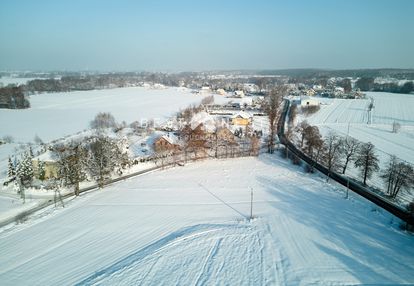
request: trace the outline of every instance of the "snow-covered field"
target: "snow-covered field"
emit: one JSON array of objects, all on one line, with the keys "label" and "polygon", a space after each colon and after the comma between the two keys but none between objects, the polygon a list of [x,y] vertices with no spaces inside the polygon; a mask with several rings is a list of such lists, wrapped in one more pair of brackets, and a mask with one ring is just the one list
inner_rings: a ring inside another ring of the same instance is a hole
[{"label": "snow-covered field", "polygon": [[[385,169],[391,155],[395,155],[400,159],[414,165],[414,94],[400,94],[376,92],[366,92],[367,99],[340,99],[318,98],[321,101],[320,110],[314,114],[308,117],[301,116],[299,120],[307,120],[310,124],[318,126],[322,134],[325,136],[331,131],[343,136],[348,135],[362,142],[372,142],[376,148],[376,153],[379,157],[381,170]],[[377,188],[385,189],[384,183],[378,171],[368,180],[368,184]],[[398,198],[401,204],[406,205],[412,201],[414,194],[412,190],[408,192],[401,192]],[[373,98],[375,107],[372,113],[372,123],[367,125],[368,117],[367,107],[370,102],[369,98]],[[355,178],[360,178],[360,172],[351,164],[346,173]],[[394,121],[399,123],[402,127],[398,133],[392,133],[392,125]]]},{"label": "snow-covered field", "polygon": [[[66,208],[55,210],[50,209],[25,223],[6,229],[0,233],[0,279],[2,285],[240,285],[343,285],[368,284],[372,285],[414,283],[414,237],[397,229],[397,218],[391,223],[390,215],[378,210],[370,202],[354,197],[345,201],[343,191],[314,175],[306,174],[276,156],[264,155],[258,158],[244,158],[229,160],[212,160],[143,175],[82,196],[71,201]],[[250,188],[254,189],[254,221],[247,222],[250,210]]]},{"label": "snow-covered field", "polygon": [[[180,109],[194,103],[199,103],[204,96],[194,95],[190,90],[181,88],[149,89],[142,87],[131,87],[111,89],[58,93],[47,93],[30,96],[31,108],[23,110],[16,110],[2,109],[0,113],[0,136],[10,135],[17,141],[32,142],[36,134],[45,141],[48,141],[81,131],[89,127],[89,123],[98,112],[111,112],[117,121],[130,123],[134,121],[145,122],[145,120],[154,119],[161,123]],[[217,95],[215,99],[218,103],[228,101],[228,99]]]},{"label": "snow-covered field", "polygon": [[0,77],[0,84],[3,84],[1,85],[6,86],[10,84],[20,85],[25,84],[29,81],[34,80],[39,78],[29,78],[11,77]]},{"label": "snow-covered field", "polygon": [[[98,112],[111,112],[117,121],[125,121],[129,123],[136,121],[144,124],[151,119],[155,119],[156,123],[162,123],[180,109],[192,104],[198,104],[205,95],[201,96],[193,93],[188,89],[181,88],[151,89],[139,87],[60,93],[47,93],[30,96],[31,108],[23,110],[0,109],[0,138],[7,135],[12,136],[16,142],[33,142],[35,135],[37,135],[46,142],[79,132],[89,128],[89,123]],[[20,153],[20,144],[2,144],[0,148],[0,177],[4,177],[7,167],[7,160],[9,156]],[[216,95],[214,100],[219,103],[228,102],[226,98]]]},{"label": "snow-covered field", "polygon": [[[349,124],[349,135],[363,142],[372,142],[380,152],[380,156],[387,162],[390,153],[404,160],[414,164],[414,94],[399,94],[372,92],[367,92],[367,97],[373,97],[375,107],[373,111],[372,124],[367,124],[368,115],[367,108],[370,100],[353,99],[355,100],[343,99],[321,99],[322,103],[320,111],[305,119],[313,125],[317,125],[325,135],[331,129],[342,135],[346,135],[348,131],[348,122]],[[395,121],[401,124],[401,129],[399,133],[392,133],[392,123]]]}]

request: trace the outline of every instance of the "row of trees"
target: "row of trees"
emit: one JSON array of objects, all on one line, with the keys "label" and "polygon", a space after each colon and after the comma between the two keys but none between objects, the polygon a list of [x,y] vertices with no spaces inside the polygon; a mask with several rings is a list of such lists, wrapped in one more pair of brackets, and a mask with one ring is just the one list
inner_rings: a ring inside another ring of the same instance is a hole
[{"label": "row of trees", "polygon": [[280,85],[275,87],[269,91],[261,105],[268,118],[269,124],[268,150],[268,153],[274,153],[278,123],[279,123],[280,115],[282,111],[282,107],[283,97],[288,94],[288,88],[284,85]]},{"label": "row of trees", "polygon": [[78,90],[88,90],[108,88],[133,86],[140,85],[145,82],[154,84],[158,83],[167,86],[183,86],[191,88],[200,88],[203,86],[209,86],[214,90],[222,88],[227,91],[243,90],[245,88],[244,83],[250,83],[257,84],[260,90],[266,88],[273,86],[281,81],[280,77],[248,77],[241,75],[240,77],[234,76],[227,78],[219,78],[215,77],[209,73],[186,72],[178,73],[161,73],[139,72],[126,72],[124,73],[94,74],[87,74],[77,73],[65,74],[59,78],[51,76],[51,78],[43,79],[37,79],[29,81],[24,85],[24,90],[29,93],[46,92],[62,92]]},{"label": "row of trees", "polygon": [[403,190],[408,190],[414,187],[414,168],[409,164],[400,160],[394,156],[392,156],[386,167],[380,171],[379,160],[375,150],[375,146],[370,142],[366,143],[362,143],[353,138],[347,136],[342,137],[330,131],[324,139],[316,126],[309,125],[306,121],[302,121],[295,129],[299,134],[299,142],[300,146],[309,157],[319,163],[323,164],[328,170],[328,172],[340,172],[344,175],[351,162],[360,170],[361,178],[364,185],[367,185],[367,180],[376,172],[380,172],[380,177],[384,180],[387,194],[394,199]]}]

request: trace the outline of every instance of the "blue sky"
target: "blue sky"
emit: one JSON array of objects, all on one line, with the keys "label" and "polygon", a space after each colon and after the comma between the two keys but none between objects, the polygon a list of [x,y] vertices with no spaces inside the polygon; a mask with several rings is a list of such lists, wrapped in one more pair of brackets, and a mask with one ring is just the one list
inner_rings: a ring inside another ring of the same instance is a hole
[{"label": "blue sky", "polygon": [[0,69],[57,70],[146,70],[169,71],[227,69],[328,68],[332,69],[393,67],[400,68],[414,68],[414,20],[412,16],[414,11],[414,1],[348,0],[241,1],[194,1],[71,0],[1,0],[0,5]]}]

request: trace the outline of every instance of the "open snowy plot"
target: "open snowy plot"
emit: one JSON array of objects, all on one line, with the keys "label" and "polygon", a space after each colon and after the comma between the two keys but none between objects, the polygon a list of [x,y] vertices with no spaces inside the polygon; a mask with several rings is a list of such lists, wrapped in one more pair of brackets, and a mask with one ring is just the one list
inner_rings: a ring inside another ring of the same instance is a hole
[{"label": "open snowy plot", "polygon": [[[142,87],[123,88],[57,93],[44,93],[30,96],[31,108],[22,110],[13,110],[3,109],[0,113],[0,124],[1,136],[10,135],[17,141],[32,142],[36,134],[44,140],[48,141],[81,131],[89,127],[89,123],[98,112],[111,112],[117,121],[125,121],[129,123],[136,121],[144,123],[151,119],[161,123],[180,109],[192,104],[199,104],[203,97],[193,93],[188,89],[181,88],[149,89]],[[220,103],[228,100],[220,96],[214,98]]]},{"label": "open snowy plot", "polygon": [[[349,135],[363,142],[372,142],[380,152],[381,161],[387,161],[390,153],[400,158],[414,164],[414,94],[398,94],[374,92],[367,92],[367,98],[372,97],[374,100],[374,107],[372,118],[372,124],[367,124],[368,116],[367,107],[370,101],[369,99],[322,99],[322,103],[320,111],[311,116],[305,118],[310,123],[319,127],[324,135],[331,129],[345,137],[347,134],[349,125]],[[394,121],[401,125],[401,130],[397,133],[392,133],[392,125]]]},{"label": "open snowy plot", "polygon": [[[210,285],[330,285],[414,283],[414,237],[398,230],[396,218],[391,225],[391,216],[381,211],[365,200],[354,197],[349,200],[343,199],[344,193],[317,176],[306,174],[276,156],[265,155],[258,158],[206,161],[144,175],[82,196],[72,201],[65,209],[59,209],[41,218],[30,220],[25,224],[0,232],[0,280],[2,285]],[[254,190],[254,219],[251,223],[246,219],[250,212],[250,188]]]},{"label": "open snowy plot", "polygon": [[27,82],[33,80],[38,79],[40,78],[30,78],[12,77],[0,77],[0,84],[3,84],[1,85],[6,86],[10,84],[19,85],[26,84]]}]

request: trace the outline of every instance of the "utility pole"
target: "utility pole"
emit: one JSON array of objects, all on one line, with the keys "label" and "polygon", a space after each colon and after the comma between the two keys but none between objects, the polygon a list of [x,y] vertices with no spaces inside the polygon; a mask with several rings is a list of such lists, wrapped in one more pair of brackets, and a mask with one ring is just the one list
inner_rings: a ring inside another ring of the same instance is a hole
[{"label": "utility pole", "polygon": [[18,177],[19,189],[21,197],[23,200],[23,204],[25,204],[26,200],[25,191],[22,180],[19,178]]},{"label": "utility pole", "polygon": [[251,187],[251,203],[250,208],[251,206],[250,211],[250,222],[253,218],[253,190]]},{"label": "utility pole", "polygon": [[350,127],[350,122],[348,122],[347,135],[347,139],[348,141]]},{"label": "utility pole", "polygon": [[61,194],[59,190],[59,189],[56,188],[54,192],[54,201],[55,207],[57,207],[57,203],[58,199],[59,199],[63,207],[65,207]]}]

